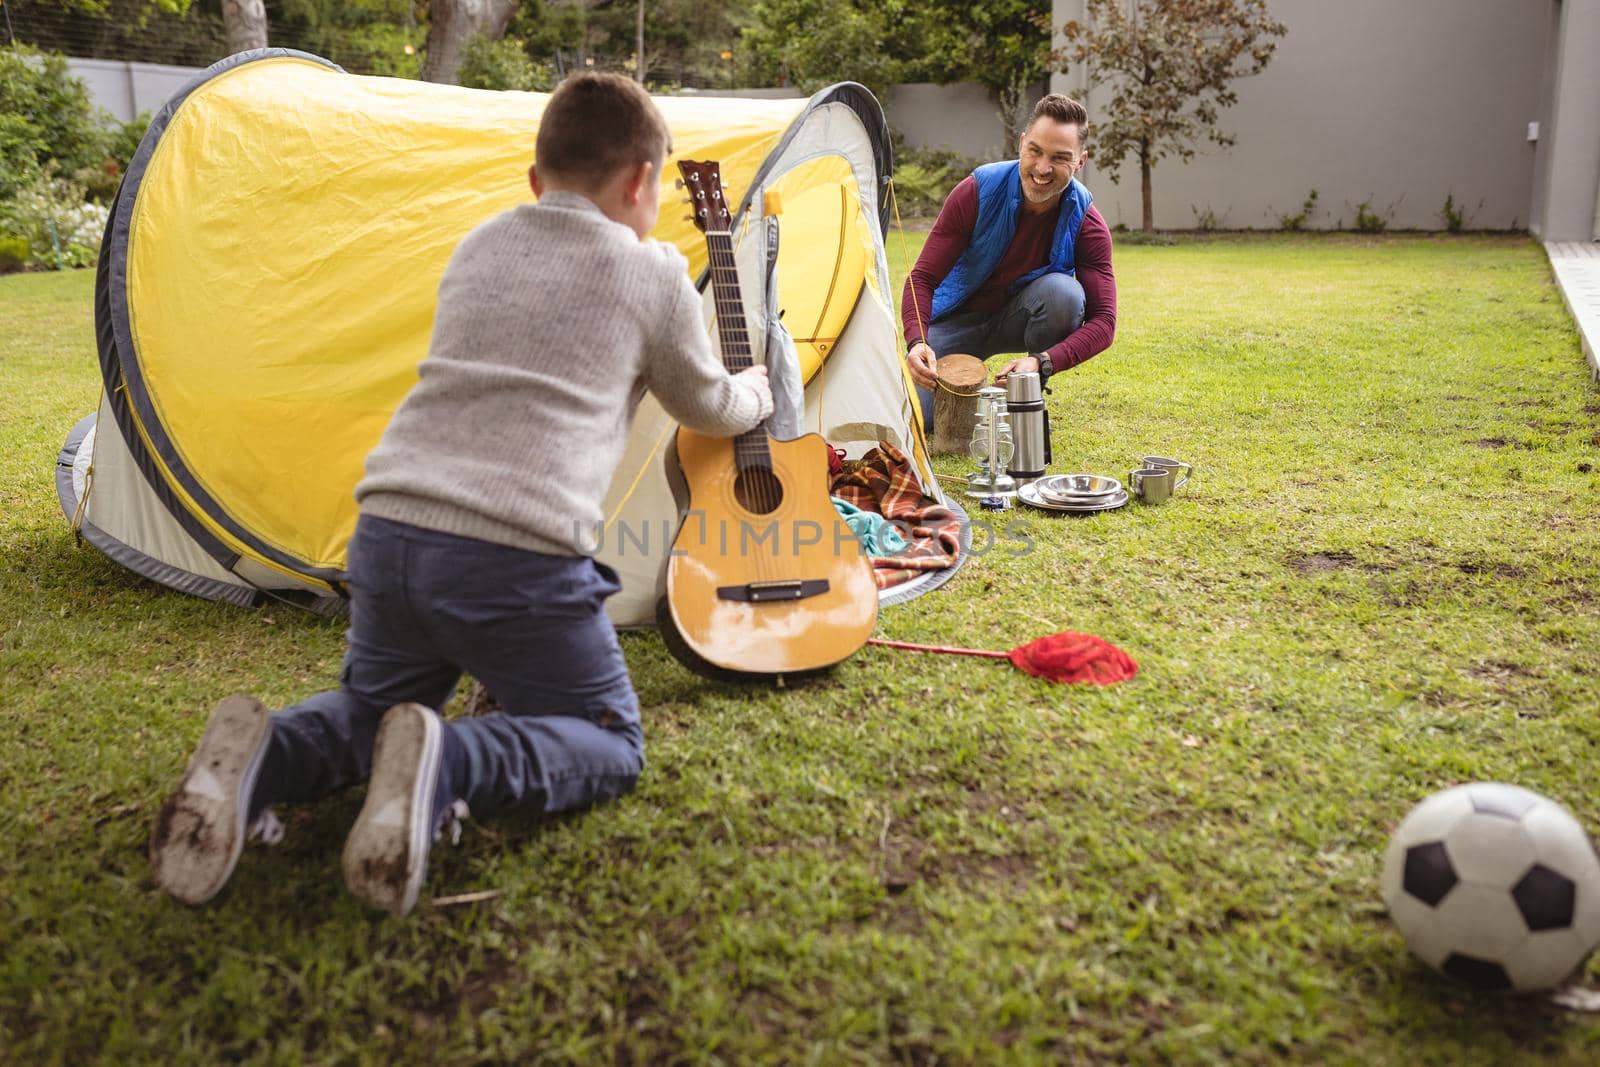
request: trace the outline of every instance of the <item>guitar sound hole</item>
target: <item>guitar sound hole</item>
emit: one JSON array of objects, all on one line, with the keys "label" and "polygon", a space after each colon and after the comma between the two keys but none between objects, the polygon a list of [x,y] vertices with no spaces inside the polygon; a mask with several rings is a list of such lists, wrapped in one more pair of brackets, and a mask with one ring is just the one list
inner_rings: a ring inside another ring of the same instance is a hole
[{"label": "guitar sound hole", "polygon": [[734,492],[738,504],[754,514],[767,514],[777,509],[782,501],[784,493],[781,481],[769,467],[753,466],[742,470],[736,477]]}]

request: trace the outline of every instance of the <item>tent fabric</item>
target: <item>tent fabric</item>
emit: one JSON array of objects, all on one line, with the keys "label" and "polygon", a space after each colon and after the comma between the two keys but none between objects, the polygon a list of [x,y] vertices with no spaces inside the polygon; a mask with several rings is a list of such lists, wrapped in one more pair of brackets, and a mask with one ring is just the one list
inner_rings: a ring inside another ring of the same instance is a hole
[{"label": "tent fabric", "polygon": [[[347,74],[315,56],[273,48],[231,57],[207,70],[161,110],[135,155],[112,212],[97,282],[97,324],[107,399],[99,414],[96,453],[119,438],[127,465],[118,477],[144,481],[143,492],[107,491],[102,470],[88,504],[105,514],[158,505],[168,518],[138,535],[184,542],[192,574],[336,602],[357,510],[352,494],[365,460],[426,355],[439,276],[460,238],[481,220],[531,198],[525,175],[547,94],[485,91]],[[890,163],[886,125],[871,93],[847,83],[801,99],[656,98],[672,132],[674,158],[715,159],[735,204],[735,249],[755,352],[787,353],[789,338],[767,336],[781,314],[805,380],[802,428],[859,453],[886,439],[912,456],[934,487],[898,350],[883,242]],[[670,535],[659,532],[646,553],[635,547],[643,530],[675,525],[676,511],[661,463],[673,422],[647,397],[606,504],[609,526],[596,554],[622,572],[624,588],[610,606],[619,626],[649,619]],[[705,290],[705,240],[680,210],[669,159],[656,238],[676,244]],[[761,211],[767,192],[779,193],[781,238],[774,264]],[[762,282],[775,272],[775,301]]]}]

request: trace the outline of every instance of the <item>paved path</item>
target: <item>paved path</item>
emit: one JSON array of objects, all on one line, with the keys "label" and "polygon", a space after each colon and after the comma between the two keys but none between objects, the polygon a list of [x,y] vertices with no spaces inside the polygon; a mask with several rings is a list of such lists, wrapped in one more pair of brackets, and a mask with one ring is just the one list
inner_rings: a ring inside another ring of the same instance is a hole
[{"label": "paved path", "polygon": [[1580,332],[1583,349],[1596,379],[1600,380],[1600,332],[1600,242],[1547,242],[1545,246],[1557,281]]}]

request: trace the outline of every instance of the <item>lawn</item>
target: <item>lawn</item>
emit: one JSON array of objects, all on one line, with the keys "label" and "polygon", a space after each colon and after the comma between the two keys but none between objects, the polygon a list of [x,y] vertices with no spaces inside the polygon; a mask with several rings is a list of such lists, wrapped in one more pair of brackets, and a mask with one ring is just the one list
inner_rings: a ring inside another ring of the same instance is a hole
[{"label": "lawn", "polygon": [[[183,910],[152,887],[143,852],[149,825],[217,697],[245,689],[281,705],[336,680],[341,627],[282,608],[242,612],[164,591],[75,543],[53,497],[53,460],[65,433],[98,397],[89,273],[0,278],[0,1022],[0,1059],[16,1062],[858,1062],[1593,1063],[1600,1018],[1465,993],[1412,959],[1381,909],[1376,886],[1386,835],[1420,797],[1462,780],[1512,780],[1561,800],[1591,829],[1600,823],[1600,400],[1538,244],[1520,237],[1226,237],[1119,249],[1120,328],[1115,347],[1054,382],[1055,468],[1124,476],[1139,454],[1155,451],[1195,463],[1194,483],[1170,504],[1075,519],[1017,513],[1032,551],[986,553],[940,592],[882,614],[884,637],[1004,647],[1062,628],[1102,635],[1139,661],[1137,678],[1106,690],[1047,686],[1001,664],[867,649],[822,679],[774,691],[708,685],[678,667],[650,633],[623,638],[646,712],[650,764],[637,792],[602,809],[537,825],[471,824],[459,847],[437,850],[423,905],[403,921],[367,913],[342,891],[337,858],[358,794],[289,813],[285,845],[247,851],[228,891],[206,909]],[[487,890],[491,899],[441,906],[425,899]],[[921,238],[891,245],[896,274]]]}]

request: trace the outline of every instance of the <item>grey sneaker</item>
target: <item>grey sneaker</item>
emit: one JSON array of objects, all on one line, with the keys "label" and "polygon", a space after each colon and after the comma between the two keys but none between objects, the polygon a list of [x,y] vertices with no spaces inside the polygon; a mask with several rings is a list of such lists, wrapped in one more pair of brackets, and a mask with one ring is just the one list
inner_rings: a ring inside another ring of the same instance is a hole
[{"label": "grey sneaker", "polygon": [[393,706],[383,717],[375,741],[372,769],[365,801],[344,845],[342,864],[346,886],[352,894],[374,907],[405,916],[415,906],[425,874],[430,848],[449,822],[453,841],[460,838],[459,820],[466,814],[464,802],[450,798],[440,789],[443,752],[443,722],[437,714],[420,704],[410,703]]},{"label": "grey sneaker", "polygon": [[247,828],[250,803],[271,736],[271,714],[258,700],[246,695],[234,695],[216,704],[183,776],[158,813],[148,850],[157,884],[176,899],[188,905],[199,905],[211,899],[230,878],[247,838],[260,835],[272,842],[282,837],[282,828],[270,811],[265,811]]}]

